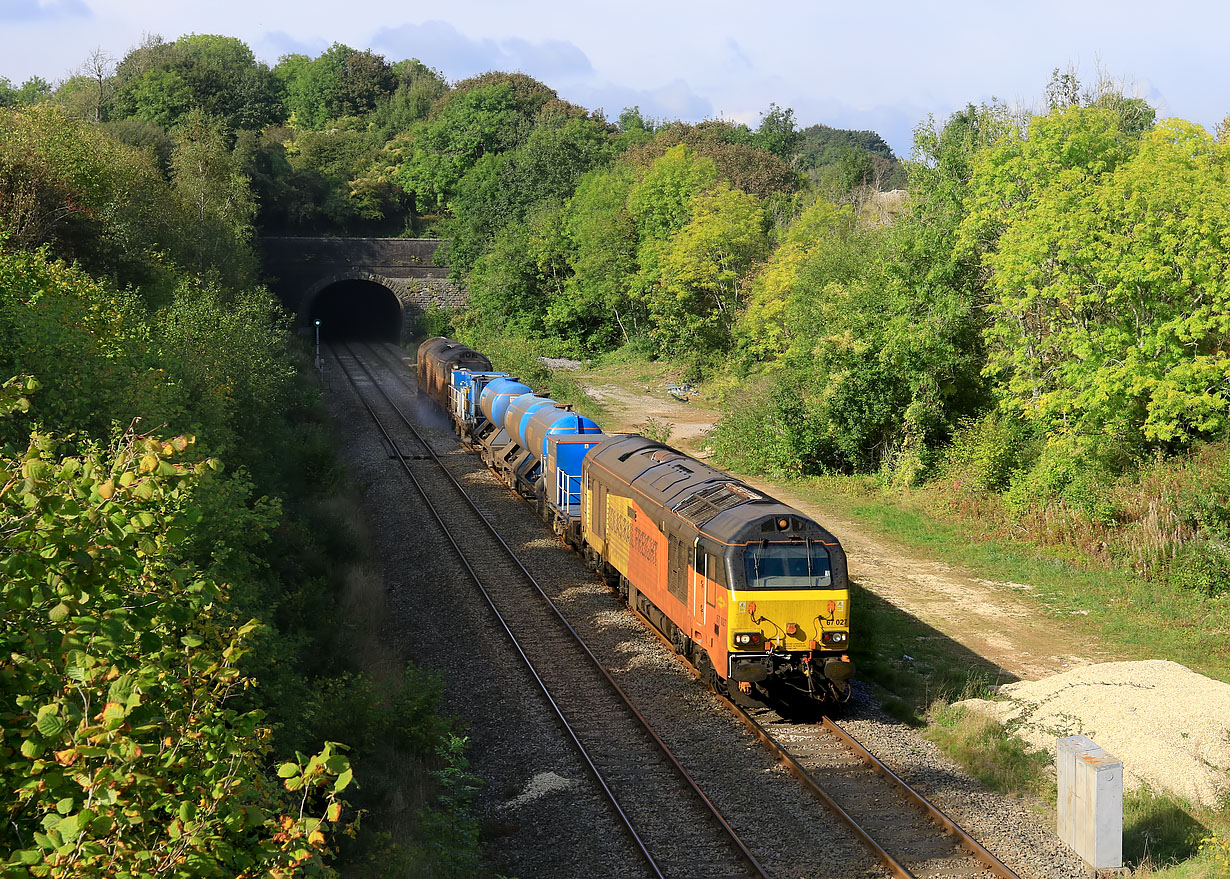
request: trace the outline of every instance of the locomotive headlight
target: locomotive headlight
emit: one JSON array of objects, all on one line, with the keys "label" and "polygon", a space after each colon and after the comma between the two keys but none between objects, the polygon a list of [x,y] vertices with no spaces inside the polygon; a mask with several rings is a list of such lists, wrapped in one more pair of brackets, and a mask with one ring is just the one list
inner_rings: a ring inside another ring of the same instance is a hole
[{"label": "locomotive headlight", "polygon": [[733,635],[733,642],[735,646],[747,649],[751,649],[760,648],[762,641],[762,634],[759,632],[740,632]]},{"label": "locomotive headlight", "polygon": [[848,640],[848,633],[844,631],[827,631],[822,634],[821,640],[825,645],[842,646],[846,644]]}]

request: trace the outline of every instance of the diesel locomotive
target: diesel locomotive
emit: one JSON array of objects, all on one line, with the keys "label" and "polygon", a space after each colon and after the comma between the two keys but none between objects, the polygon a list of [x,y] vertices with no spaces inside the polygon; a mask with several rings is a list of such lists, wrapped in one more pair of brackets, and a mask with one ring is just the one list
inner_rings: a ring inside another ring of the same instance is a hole
[{"label": "diesel locomotive", "polygon": [[834,535],[810,518],[723,472],[663,444],[635,434],[604,434],[595,422],[530,389],[508,373],[492,370],[489,359],[453,339],[435,338],[423,343],[417,354],[420,389],[446,412],[455,430],[509,486],[534,504],[540,515],[695,666],[710,686],[774,701],[800,695],[821,702],[847,699],[854,667],[848,656],[850,607],[845,553]]}]

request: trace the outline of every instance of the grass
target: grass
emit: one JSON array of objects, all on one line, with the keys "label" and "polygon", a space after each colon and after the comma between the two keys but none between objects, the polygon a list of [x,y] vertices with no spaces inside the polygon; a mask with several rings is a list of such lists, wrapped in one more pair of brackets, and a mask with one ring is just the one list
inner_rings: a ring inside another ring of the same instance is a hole
[{"label": "grass", "polygon": [[[1135,875],[1169,879],[1219,879],[1230,876],[1230,846],[1207,844],[1215,833],[1221,839],[1230,838],[1230,810],[1195,807],[1185,801],[1145,788],[1125,793],[1123,807],[1123,859]],[[1033,798],[1052,815],[1057,798],[1050,753],[1032,751],[1003,724],[960,705],[937,701],[928,712],[929,725],[924,735],[938,745],[985,786],[1002,793]],[[962,698],[984,695],[966,690]]]},{"label": "grass", "polygon": [[1164,580],[1149,580],[1124,571],[1082,564],[1062,548],[1038,547],[1021,540],[1013,543],[978,532],[977,523],[957,520],[916,493],[883,493],[872,479],[856,477],[818,477],[791,485],[796,494],[869,526],[872,530],[904,544],[912,553],[974,570],[987,579],[1031,584],[1034,588],[1025,595],[1037,601],[1040,612],[1064,621],[1064,627],[1083,639],[1095,639],[1114,655],[1171,659],[1216,679],[1230,682],[1230,598],[1211,598]]},{"label": "grass", "polygon": [[948,700],[973,689],[985,689],[1001,682],[993,665],[942,636],[937,636],[934,629],[857,584],[851,583],[852,630],[859,634],[851,653],[860,678],[876,686],[882,707],[894,717],[912,726],[924,726],[926,709],[938,700]]},{"label": "grass", "polygon": [[[1030,751],[1022,740],[1008,733],[1004,725],[982,714],[938,699],[928,714],[930,725],[924,735],[935,742],[985,786],[1002,793],[1031,795],[1041,800],[1053,799],[1053,782],[1050,775],[1050,756],[1042,752]],[[976,694],[967,690],[963,695],[967,698]]]}]

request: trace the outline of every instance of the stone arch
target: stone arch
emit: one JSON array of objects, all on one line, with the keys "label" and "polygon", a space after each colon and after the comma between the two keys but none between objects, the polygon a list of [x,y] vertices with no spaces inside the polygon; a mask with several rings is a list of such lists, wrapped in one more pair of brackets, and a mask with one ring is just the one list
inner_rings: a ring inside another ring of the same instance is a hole
[{"label": "stone arch", "polygon": [[333,288],[353,282],[360,282],[382,288],[389,293],[397,313],[391,319],[395,326],[390,327],[392,335],[400,342],[404,339],[419,309],[406,287],[405,283],[374,272],[356,268],[332,274],[315,282],[303,292],[296,311],[298,328],[302,331],[311,332],[315,316],[323,296]]}]

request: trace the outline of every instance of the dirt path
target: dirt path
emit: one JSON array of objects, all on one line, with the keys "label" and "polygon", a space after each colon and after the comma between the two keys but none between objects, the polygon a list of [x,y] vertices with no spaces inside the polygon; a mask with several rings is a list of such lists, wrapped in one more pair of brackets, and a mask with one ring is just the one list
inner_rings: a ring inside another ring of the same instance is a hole
[{"label": "dirt path", "polygon": [[[832,507],[799,496],[787,486],[749,478],[750,483],[805,512],[834,532],[847,551],[851,575],[858,583],[1014,677],[1035,680],[1068,669],[1113,658],[1092,645],[1083,644],[1058,621],[1039,610],[1036,601],[1028,597],[1031,585],[986,580],[965,569],[914,556],[907,548],[873,534]],[[691,454],[697,454],[704,435],[719,413],[702,398],[679,402],[664,391],[662,378],[619,373],[609,369],[575,373],[591,397],[600,402],[610,414],[601,423],[608,432],[643,431],[647,423],[672,426],[669,443]]]}]

